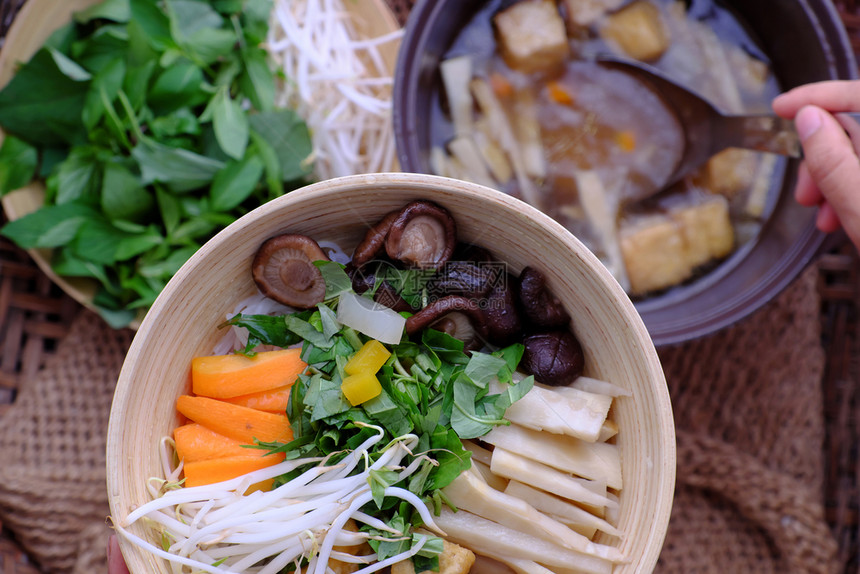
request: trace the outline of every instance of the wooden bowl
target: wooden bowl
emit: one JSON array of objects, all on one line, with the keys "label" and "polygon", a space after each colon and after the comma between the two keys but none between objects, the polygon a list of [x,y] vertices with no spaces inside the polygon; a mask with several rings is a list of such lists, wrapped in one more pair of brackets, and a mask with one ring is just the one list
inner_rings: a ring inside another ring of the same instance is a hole
[{"label": "wooden bowl", "polygon": [[[72,19],[72,15],[102,0],[27,0],[14,21],[0,51],[0,89],[6,86],[14,75],[20,63],[28,61],[41,47],[51,34]],[[384,0],[351,0],[345,3],[347,10],[353,13],[356,32],[360,37],[373,38],[398,30],[400,25]],[[92,302],[98,288],[98,283],[90,279],[58,276],[51,267],[51,249],[34,249],[29,252],[40,269],[64,291],[81,304],[94,310]],[[44,186],[41,181],[35,180],[30,184],[3,197],[0,201],[8,221],[16,220],[38,209],[44,202]],[[386,66],[392,75],[395,67],[399,42],[391,42],[381,47],[380,52]],[[136,328],[143,313],[130,327]],[[0,129],[0,145],[5,134]]]},{"label": "wooden bowl", "polygon": [[[275,200],[246,215],[213,238],[178,271],[147,314],[134,339],[121,372],[111,413],[107,441],[107,475],[111,514],[117,522],[148,499],[144,481],[161,473],[158,443],[180,423],[175,410],[175,398],[188,391],[191,358],[210,353],[222,335],[216,328],[240,301],[256,291],[249,269],[254,254],[263,240],[283,232],[307,234],[319,240],[335,240],[349,253],[368,228],[387,212],[419,197],[439,203],[453,213],[461,239],[486,246],[516,274],[526,265],[536,265],[545,272],[552,290],[564,303],[586,355],[586,374],[624,386],[632,392],[632,397],[619,399],[614,407],[625,485],[620,497],[620,528],[626,535],[620,547],[630,562],[616,566],[616,574],[650,572],[657,561],[669,519],[675,479],[675,445],[672,411],[664,376],[654,347],[630,300],[596,258],[560,224],[520,201],[482,186],[439,177],[414,174],[378,174],[341,178],[314,184]],[[122,541],[123,551],[132,573],[168,573],[167,563]],[[130,529],[139,536],[148,535],[138,522]]]}]

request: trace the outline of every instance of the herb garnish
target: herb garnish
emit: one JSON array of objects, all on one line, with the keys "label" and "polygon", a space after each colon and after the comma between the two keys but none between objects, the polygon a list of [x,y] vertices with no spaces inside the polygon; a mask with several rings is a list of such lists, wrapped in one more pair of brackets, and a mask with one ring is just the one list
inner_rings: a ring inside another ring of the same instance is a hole
[{"label": "herb garnish", "polygon": [[76,14],[73,21],[56,32],[0,93],[0,125],[7,134],[0,149],[0,195],[20,188],[36,177],[45,178],[45,207],[5,226],[1,232],[23,248],[54,248],[53,269],[61,276],[94,278],[101,288],[93,301],[108,322],[119,327],[133,320],[138,310],[148,308],[176,270],[213,234],[252,208],[303,183],[310,173],[312,148],[307,126],[292,110],[274,108],[276,78],[268,63],[268,54],[261,46],[268,34],[271,0],[107,0]]},{"label": "herb garnish", "polygon": [[[280,317],[238,314],[227,323],[249,329],[249,349],[258,344],[282,345],[286,342],[302,340],[302,356],[309,368],[293,385],[287,413],[295,438],[289,443],[263,443],[257,447],[285,453],[288,459],[333,456],[333,461],[377,432],[368,425],[385,430],[386,435],[370,452],[370,462],[378,458],[392,439],[412,434],[418,437],[418,445],[402,464],[416,464],[417,470],[401,480],[398,473],[389,469],[371,472],[369,481],[373,498],[368,510],[397,532],[412,532],[411,538],[370,542],[381,561],[418,543],[424,535],[414,531],[422,522],[409,506],[383,493],[386,487],[399,487],[411,491],[437,510],[446,501],[442,489],[471,465],[470,452],[463,447],[462,440],[481,436],[497,425],[509,424],[503,417],[505,409],[528,392],[533,386],[533,376],[508,386],[504,394],[489,394],[489,381],[513,382],[512,375],[524,351],[520,343],[489,353],[464,351],[463,343],[440,331],[426,330],[418,341],[404,340],[387,348],[392,354],[377,374],[382,390],[380,395],[358,406],[351,406],[341,391],[345,362],[368,340],[366,336],[338,323],[332,308],[337,303],[337,294],[314,309]],[[438,568],[441,540],[426,540],[416,559],[416,568]],[[331,284],[343,286],[336,266],[327,265]],[[307,469],[300,468],[277,479],[275,485],[285,483]],[[391,533],[373,531],[384,538]]]}]

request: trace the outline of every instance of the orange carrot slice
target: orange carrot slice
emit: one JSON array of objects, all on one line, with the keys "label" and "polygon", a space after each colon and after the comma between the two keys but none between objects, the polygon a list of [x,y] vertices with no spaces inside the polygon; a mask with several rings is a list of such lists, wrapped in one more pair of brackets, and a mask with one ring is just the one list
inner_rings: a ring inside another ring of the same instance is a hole
[{"label": "orange carrot slice", "polygon": [[564,105],[572,105],[574,101],[573,96],[567,88],[567,87],[556,81],[552,81],[547,84],[548,92],[550,99],[559,104]]},{"label": "orange carrot slice", "polygon": [[[189,423],[174,429],[174,438],[178,457],[186,463],[213,459],[239,456],[243,457],[268,455],[266,450],[248,448],[240,442],[213,431],[197,423]],[[269,455],[276,458],[284,459],[283,453]]]},{"label": "orange carrot slice", "polygon": [[507,78],[500,73],[494,71],[490,76],[489,80],[491,88],[496,95],[501,98],[506,98],[512,95],[513,91],[513,86]]},{"label": "orange carrot slice", "polygon": [[229,403],[267,412],[282,414],[285,412],[288,404],[292,385],[288,385],[273,389],[225,399],[223,400]]},{"label": "orange carrot slice", "polygon": [[194,394],[214,398],[229,398],[258,392],[292,384],[308,365],[300,358],[300,348],[261,352],[252,357],[238,354],[198,357],[192,359],[192,389]]},{"label": "orange carrot slice", "polygon": [[286,416],[257,410],[206,397],[183,395],[177,399],[177,410],[189,419],[212,430],[244,444],[253,444],[255,439],[266,442],[278,441],[285,442],[292,440],[293,435]]},{"label": "orange carrot slice", "polygon": [[[191,462],[184,464],[185,486],[190,487],[216,483],[235,478],[254,471],[269,467],[282,461],[278,458],[271,456],[262,457],[256,456],[237,456],[231,457]],[[261,482],[272,482],[270,481],[262,481],[255,485],[255,489],[262,489],[267,486]]]}]

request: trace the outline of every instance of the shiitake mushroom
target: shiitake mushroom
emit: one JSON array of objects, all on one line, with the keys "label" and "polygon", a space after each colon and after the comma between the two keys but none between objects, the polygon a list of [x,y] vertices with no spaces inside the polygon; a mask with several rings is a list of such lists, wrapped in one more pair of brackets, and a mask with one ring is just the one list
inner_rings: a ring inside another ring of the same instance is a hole
[{"label": "shiitake mushroom", "polygon": [[456,226],[453,218],[447,210],[433,203],[426,201],[415,201],[404,207],[392,223],[385,241],[385,248],[389,257],[410,267],[422,269],[437,269],[450,259],[456,245]]},{"label": "shiitake mushroom", "polygon": [[568,330],[555,330],[528,335],[522,340],[525,348],[521,363],[521,367],[527,372],[535,376],[536,380],[544,384],[556,386],[567,385],[571,383],[582,374],[584,366],[584,354],[578,339]]},{"label": "shiitake mushroom", "polygon": [[525,267],[520,274],[518,284],[519,301],[528,321],[537,327],[549,329],[563,327],[569,324],[571,318],[560,301],[550,290],[542,273],[533,267]]},{"label": "shiitake mushroom", "polygon": [[484,316],[475,300],[456,295],[450,295],[433,301],[407,319],[405,327],[406,333],[411,336],[429,328],[440,330],[464,342],[464,347],[472,349],[479,348],[487,336],[487,328]]},{"label": "shiitake mushroom", "polygon": [[269,239],[262,244],[255,255],[252,265],[252,276],[260,292],[272,299],[288,306],[303,309],[313,308],[324,300],[326,286],[320,270],[314,265],[313,261],[330,260],[313,238],[297,234],[282,234]]}]

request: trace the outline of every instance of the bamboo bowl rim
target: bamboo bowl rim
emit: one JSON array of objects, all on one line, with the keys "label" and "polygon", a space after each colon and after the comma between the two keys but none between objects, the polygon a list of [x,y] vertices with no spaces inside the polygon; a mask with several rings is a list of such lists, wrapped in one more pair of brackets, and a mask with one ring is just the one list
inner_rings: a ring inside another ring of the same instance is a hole
[{"label": "bamboo bowl rim", "polygon": [[[159,475],[158,441],[179,424],[173,401],[188,388],[191,357],[210,353],[220,336],[215,330],[237,303],[255,291],[249,264],[259,244],[270,236],[287,231],[338,241],[349,251],[365,230],[385,213],[414,199],[429,199],[452,211],[461,239],[485,245],[516,272],[538,259],[552,289],[566,306],[586,355],[586,374],[630,388],[634,396],[618,400],[613,408],[620,430],[617,437],[624,475],[619,526],[627,535],[618,545],[631,562],[616,565],[615,574],[653,571],[668,527],[674,491],[676,452],[671,402],[658,355],[643,323],[626,294],[592,253],[563,227],[539,211],[503,193],[466,182],[422,174],[390,173],[344,177],[309,185],[257,208],[216,235],[176,273],[145,317],[131,345],[118,380],[107,433],[107,485],[111,514],[115,523],[148,499],[144,483],[148,477]],[[141,551],[120,537],[122,550],[132,573],[167,572],[164,561]],[[145,532],[139,523],[129,529],[139,536]]]}]

